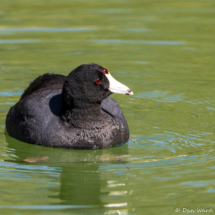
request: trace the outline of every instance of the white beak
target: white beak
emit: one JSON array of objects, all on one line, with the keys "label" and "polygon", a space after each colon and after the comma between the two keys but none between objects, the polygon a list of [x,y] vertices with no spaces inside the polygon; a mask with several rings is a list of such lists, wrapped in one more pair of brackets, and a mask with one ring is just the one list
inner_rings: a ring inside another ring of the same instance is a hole
[{"label": "white beak", "polygon": [[113,93],[123,94],[128,95],[133,95],[133,92],[126,86],[119,82],[110,75],[110,73],[106,74],[105,74],[108,79],[110,84],[109,86],[109,90]]}]

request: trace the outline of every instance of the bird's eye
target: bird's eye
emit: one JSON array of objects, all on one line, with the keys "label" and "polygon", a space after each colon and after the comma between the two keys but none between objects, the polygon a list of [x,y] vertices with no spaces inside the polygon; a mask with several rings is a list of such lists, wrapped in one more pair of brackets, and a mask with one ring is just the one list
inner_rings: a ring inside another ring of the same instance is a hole
[{"label": "bird's eye", "polygon": [[100,84],[101,82],[100,78],[99,80],[98,78],[95,82],[96,84]]}]

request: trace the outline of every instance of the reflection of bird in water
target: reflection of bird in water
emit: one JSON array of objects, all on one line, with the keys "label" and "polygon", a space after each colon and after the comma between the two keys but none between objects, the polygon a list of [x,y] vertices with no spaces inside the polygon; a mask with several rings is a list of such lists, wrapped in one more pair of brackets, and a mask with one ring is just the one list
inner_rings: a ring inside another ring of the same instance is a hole
[{"label": "reflection of bird in water", "polygon": [[[111,209],[106,206],[111,203],[109,202],[122,204],[120,197],[120,193],[117,186],[114,186],[113,178],[102,168],[110,165],[109,171],[111,170],[111,166],[116,164],[126,171],[129,171],[124,164],[126,165],[126,160],[128,156],[128,145],[126,144],[122,146],[100,150],[75,150],[45,147],[23,143],[7,135],[6,136],[6,140],[8,144],[8,150],[12,152],[17,157],[15,162],[16,162],[22,165],[24,160],[28,157],[35,158],[44,157],[48,156],[48,160],[40,161],[39,163],[31,164],[29,165],[34,165],[54,167],[58,169],[60,173],[60,178],[56,178],[56,182],[60,182],[60,187],[44,187],[44,189],[48,189],[49,194],[53,189],[53,194],[48,198],[59,198],[62,205],[76,205],[78,210],[84,212],[85,210],[89,211],[93,214],[98,214],[98,211],[103,214]],[[105,190],[111,190],[112,194],[117,192],[117,195],[113,198],[109,196],[110,192]],[[126,182],[124,181],[119,184],[123,184],[123,188],[126,192]],[[46,176],[50,179],[51,172]],[[54,170],[52,174],[55,174]],[[81,206],[87,206],[85,208]]]}]

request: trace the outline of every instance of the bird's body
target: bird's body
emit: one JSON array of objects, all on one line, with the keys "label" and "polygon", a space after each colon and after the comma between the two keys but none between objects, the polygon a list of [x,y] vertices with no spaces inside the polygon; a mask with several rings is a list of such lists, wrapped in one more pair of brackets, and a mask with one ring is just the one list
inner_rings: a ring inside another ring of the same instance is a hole
[{"label": "bird's body", "polygon": [[[128,126],[121,109],[117,102],[109,96],[112,93],[108,90],[108,83],[107,79],[103,73],[99,71],[102,67],[95,64],[90,64],[79,67],[67,76],[51,74],[46,74],[35,79],[24,92],[19,101],[10,110],[7,116],[6,123],[6,128],[9,135],[17,139],[28,143],[46,146],[89,149],[100,148],[117,145],[128,141],[129,137],[129,131]],[[88,70],[93,74],[86,75],[86,80],[82,80]],[[95,85],[94,80],[100,80],[101,83]]]}]

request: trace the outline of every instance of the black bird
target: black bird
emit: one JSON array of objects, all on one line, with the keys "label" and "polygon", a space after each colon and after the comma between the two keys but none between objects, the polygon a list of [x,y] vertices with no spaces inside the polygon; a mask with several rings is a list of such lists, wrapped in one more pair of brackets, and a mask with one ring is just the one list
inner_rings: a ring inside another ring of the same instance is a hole
[{"label": "black bird", "polygon": [[126,120],[118,103],[108,95],[113,93],[117,93],[129,95],[133,95],[133,93],[129,88],[115,80],[106,69],[99,65],[95,64],[83,64],[76,68],[67,76],[55,74],[45,74],[34,80],[24,92],[20,99],[10,110],[6,119],[6,128],[9,135],[17,139],[28,143],[46,146],[86,149],[93,149],[113,146],[124,143],[129,140],[129,129]]}]

